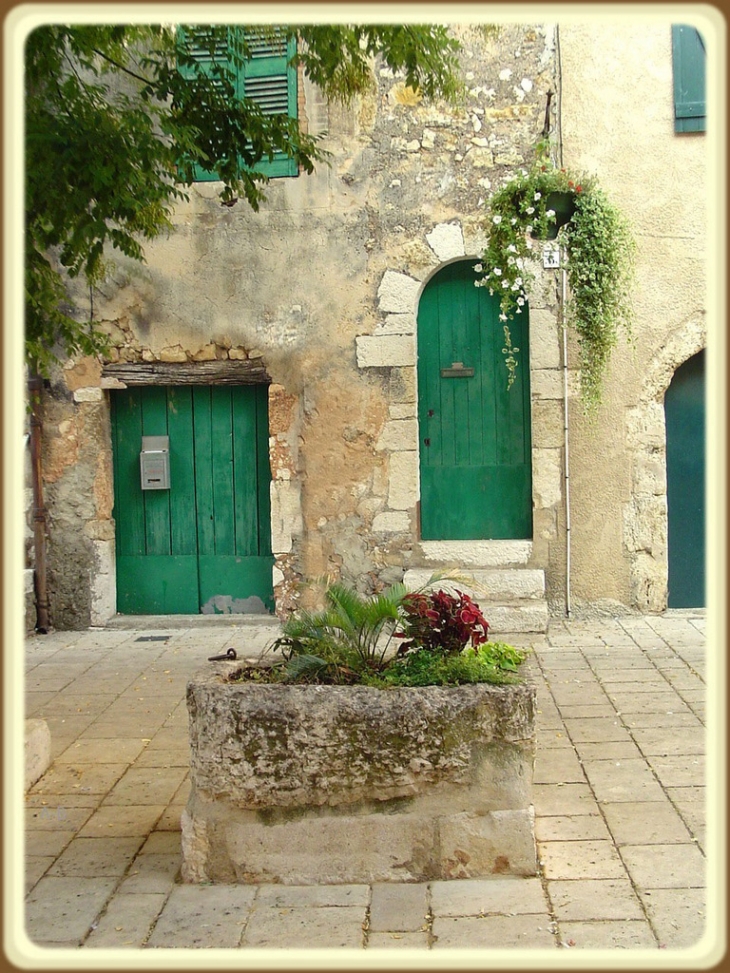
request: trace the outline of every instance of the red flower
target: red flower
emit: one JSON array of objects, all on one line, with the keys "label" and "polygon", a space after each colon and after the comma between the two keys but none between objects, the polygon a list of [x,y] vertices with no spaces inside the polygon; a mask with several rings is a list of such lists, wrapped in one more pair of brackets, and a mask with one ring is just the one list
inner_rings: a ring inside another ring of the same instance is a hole
[{"label": "red flower", "polygon": [[576,192],[580,193],[582,190],[582,186],[578,185],[577,187],[576,185]]}]

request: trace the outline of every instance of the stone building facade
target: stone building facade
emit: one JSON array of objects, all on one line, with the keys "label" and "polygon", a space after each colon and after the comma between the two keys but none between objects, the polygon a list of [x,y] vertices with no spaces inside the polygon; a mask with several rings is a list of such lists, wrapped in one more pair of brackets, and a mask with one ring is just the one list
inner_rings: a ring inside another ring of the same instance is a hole
[{"label": "stone building facade", "polygon": [[[466,97],[459,107],[423,101],[390,72],[375,65],[373,90],[349,109],[325,103],[315,87],[300,78],[299,117],[311,132],[325,131],[330,162],[309,175],[272,180],[261,212],[220,205],[215,182],[195,184],[186,203],[177,206],[171,235],[146,246],[145,265],[114,256],[108,277],[94,296],[94,310],[111,336],[110,360],[70,359],[54,374],[44,397],[44,480],[49,519],[49,581],[52,624],[59,628],[103,624],[117,612],[114,470],[109,404],[132,368],[167,366],[257,370],[267,381],[272,572],[275,611],[282,616],[309,597],[304,582],[327,575],[343,578],[370,592],[396,580],[417,581],[438,567],[456,566],[477,578],[495,630],[538,630],[566,609],[566,592],[572,591],[573,611],[664,610],[667,598],[667,543],[662,398],[676,367],[705,345],[705,196],[708,163],[705,136],[678,137],[672,127],[672,56],[669,24],[502,24],[496,32],[469,25],[452,27],[462,41]],[[559,271],[539,269],[529,297],[532,494],[532,537],[424,542],[419,533],[419,456],[417,342],[421,296],[438,271],[452,263],[478,260],[484,240],[484,208],[490,194],[531,158],[549,104],[550,129],[561,134],[564,164],[594,172],[632,222],[639,246],[636,342],[616,349],[599,418],[590,424],[580,410],[573,340],[563,369]],[[571,501],[571,587],[566,586],[565,389],[568,397]],[[616,127],[614,111],[631,90],[632,109]],[[82,314],[88,296],[77,293]]]}]

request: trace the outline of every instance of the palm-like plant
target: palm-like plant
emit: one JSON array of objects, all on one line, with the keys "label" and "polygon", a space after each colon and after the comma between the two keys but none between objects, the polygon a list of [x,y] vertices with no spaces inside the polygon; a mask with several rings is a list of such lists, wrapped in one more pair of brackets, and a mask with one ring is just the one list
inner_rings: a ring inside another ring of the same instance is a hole
[{"label": "palm-like plant", "polygon": [[373,598],[367,598],[341,583],[332,583],[325,592],[326,607],[319,611],[301,611],[285,623],[282,636],[273,643],[272,649],[281,651],[285,660],[285,679],[301,681],[321,681],[326,671],[327,681],[341,683],[357,682],[364,673],[381,671],[395,629],[401,617],[401,603],[407,592],[406,586],[398,582]]}]

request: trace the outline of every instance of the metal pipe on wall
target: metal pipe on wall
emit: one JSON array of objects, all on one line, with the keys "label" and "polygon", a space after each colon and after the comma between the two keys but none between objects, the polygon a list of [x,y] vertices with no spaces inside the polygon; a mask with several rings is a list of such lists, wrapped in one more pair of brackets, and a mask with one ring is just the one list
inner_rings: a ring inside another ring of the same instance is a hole
[{"label": "metal pipe on wall", "polygon": [[571,590],[570,586],[571,566],[571,528],[570,485],[569,442],[568,391],[567,325],[565,314],[566,290],[565,249],[561,247],[560,257],[561,267],[561,316],[563,347],[563,382],[564,404],[564,439],[565,491],[566,541],[566,613],[569,619],[571,615]]},{"label": "metal pipe on wall", "polygon": [[41,377],[37,374],[29,376],[28,387],[31,410],[30,417],[30,441],[32,476],[34,548],[35,557],[34,583],[36,603],[36,631],[45,635],[49,629],[47,581],[46,528],[46,510],[43,500],[42,467],[41,457],[42,439],[41,396],[43,385]]}]

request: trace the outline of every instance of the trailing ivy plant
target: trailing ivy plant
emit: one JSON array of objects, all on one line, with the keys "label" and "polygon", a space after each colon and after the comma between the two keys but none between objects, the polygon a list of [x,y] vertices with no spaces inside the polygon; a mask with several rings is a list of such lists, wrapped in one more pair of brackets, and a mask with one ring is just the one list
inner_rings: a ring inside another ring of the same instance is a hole
[{"label": "trailing ivy plant", "polygon": [[542,254],[542,246],[534,241],[546,238],[550,227],[556,226],[557,212],[547,205],[551,193],[566,193],[573,203],[573,214],[560,232],[567,259],[566,266],[569,293],[564,313],[568,324],[578,335],[581,376],[581,396],[587,412],[593,412],[600,401],[605,370],[621,329],[630,337],[632,322],[631,298],[635,245],[628,223],[602,190],[595,177],[571,172],[551,164],[544,146],[538,146],[537,161],[528,169],[522,169],[490,199],[487,229],[487,242],[477,272],[483,274],[476,284],[485,287],[500,300],[500,320],[504,328],[509,387],[513,383],[518,362],[511,344],[509,322],[526,307],[528,286],[534,278],[529,265]]}]

